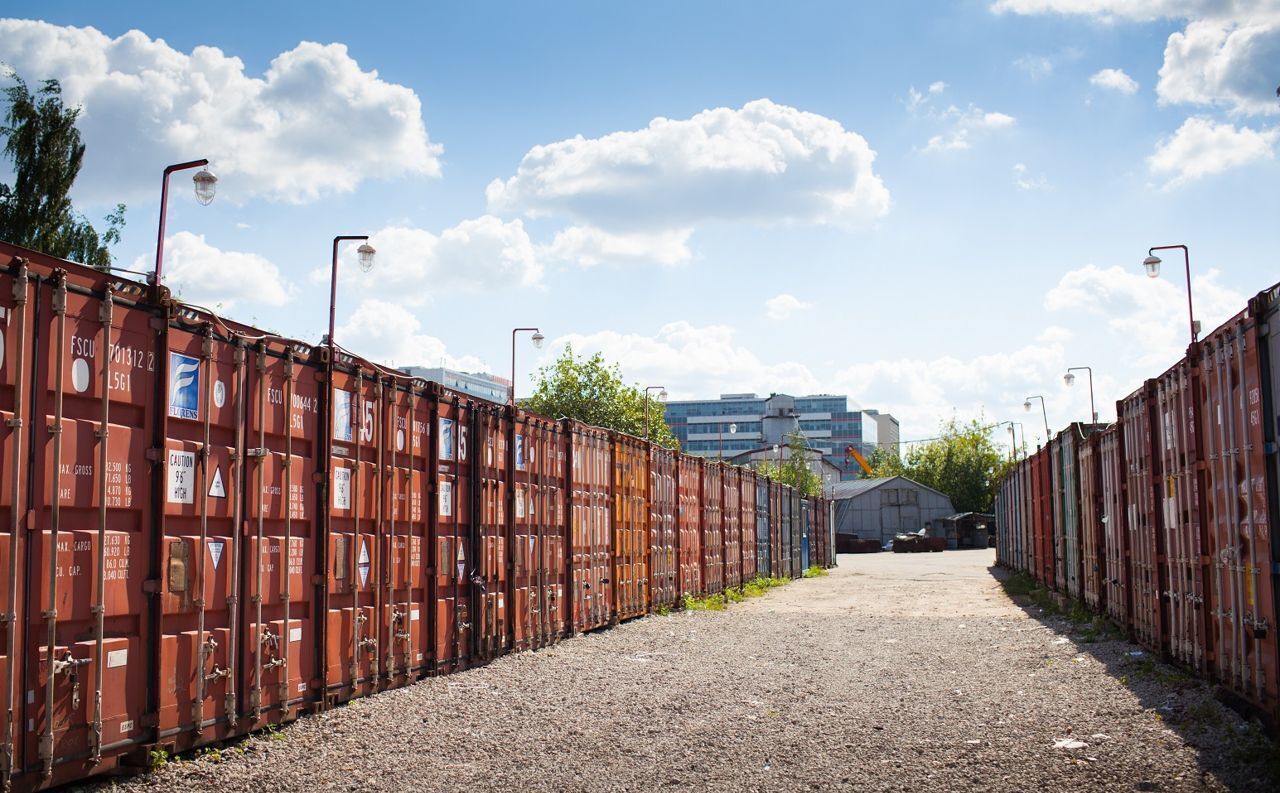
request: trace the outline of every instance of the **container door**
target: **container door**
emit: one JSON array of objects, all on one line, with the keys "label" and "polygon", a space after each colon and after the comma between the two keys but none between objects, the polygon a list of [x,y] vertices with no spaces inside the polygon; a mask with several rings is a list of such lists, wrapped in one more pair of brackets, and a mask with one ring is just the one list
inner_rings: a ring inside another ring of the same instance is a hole
[{"label": "container door", "polygon": [[427,672],[430,649],[427,559],[429,544],[428,508],[430,503],[430,401],[421,384],[405,381],[387,383],[384,406],[387,413],[380,423],[384,430],[383,446],[387,471],[382,509],[386,526],[379,554],[387,561],[386,573],[382,580],[381,623],[384,632],[380,638],[387,684],[393,686],[408,684]]},{"label": "container door", "polygon": [[471,531],[472,519],[472,479],[470,467],[470,411],[458,396],[443,390],[432,398],[436,402],[434,444],[436,511],[434,555],[431,566],[435,571],[434,589],[435,663],[437,670],[443,672],[464,668],[471,655],[474,614],[468,570],[474,568]]}]

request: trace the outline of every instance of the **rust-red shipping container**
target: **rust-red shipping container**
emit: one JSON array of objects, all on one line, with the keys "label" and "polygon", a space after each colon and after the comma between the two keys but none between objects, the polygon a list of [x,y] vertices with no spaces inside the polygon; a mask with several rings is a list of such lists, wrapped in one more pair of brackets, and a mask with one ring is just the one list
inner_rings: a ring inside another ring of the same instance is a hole
[{"label": "rust-red shipping container", "polygon": [[1280,567],[1280,539],[1276,535],[1276,520],[1280,513],[1280,473],[1277,469],[1277,433],[1280,429],[1280,287],[1274,287],[1251,300],[1248,308],[1211,333],[1199,346],[1202,386],[1201,425],[1204,455],[1207,552],[1211,564],[1209,574],[1213,605],[1210,622],[1215,652],[1211,672],[1225,686],[1280,722],[1280,686],[1278,682],[1277,605],[1276,574]]},{"label": "rust-red shipping container", "polygon": [[650,608],[654,610],[673,607],[679,602],[680,590],[679,578],[680,570],[678,547],[678,513],[680,507],[676,483],[676,469],[678,452],[650,443],[648,453],[649,475],[649,534]]},{"label": "rust-red shipping container", "polygon": [[706,462],[702,468],[702,497],[700,501],[702,538],[702,589],[704,594],[715,594],[724,590],[724,558],[725,554],[723,516],[723,464],[716,462]]},{"label": "rust-red shipping container", "polygon": [[613,540],[612,518],[609,500],[612,450],[609,432],[572,420],[564,420],[569,437],[571,461],[569,490],[571,498],[570,521],[570,581],[573,605],[573,632],[577,633],[610,624],[613,620],[612,568]]},{"label": "rust-red shipping container", "polygon": [[1101,545],[1106,573],[1103,583],[1105,588],[1103,598],[1108,616],[1129,634],[1132,626],[1132,601],[1127,500],[1125,494],[1125,486],[1127,466],[1124,459],[1123,439],[1119,424],[1113,424],[1100,434],[1098,443],[1101,486],[1103,540]]},{"label": "rust-red shipping container", "polygon": [[742,581],[746,582],[756,578],[758,569],[757,542],[757,476],[754,470],[749,468],[741,468],[740,473],[740,494],[739,498],[740,512],[740,525],[742,541],[741,553],[742,563]]},{"label": "rust-red shipping container", "polygon": [[566,570],[568,515],[566,508],[567,435],[559,422],[519,410],[513,425],[512,460],[513,478],[511,518],[514,522],[512,619],[515,649],[534,649],[555,643],[565,632],[568,607],[565,577]]},{"label": "rust-red shipping container", "polygon": [[1155,452],[1156,422],[1155,382],[1149,379],[1142,387],[1121,401],[1119,415],[1124,447],[1127,526],[1129,538],[1133,636],[1138,642],[1154,652],[1161,654],[1166,652],[1165,612],[1162,595],[1164,589],[1164,536],[1159,494],[1162,490],[1160,458]]},{"label": "rust-red shipping container", "polygon": [[1068,593],[1069,585],[1068,572],[1070,568],[1067,553],[1068,527],[1064,518],[1069,498],[1066,493],[1067,482],[1064,478],[1066,471],[1064,456],[1064,433],[1059,433],[1053,437],[1048,445],[1048,455],[1051,509],[1050,514],[1052,551],[1054,560],[1052,574],[1051,587],[1063,593]]},{"label": "rust-red shipping container", "polygon": [[703,593],[702,564],[702,531],[701,522],[702,476],[703,459],[682,454],[677,456],[677,485],[679,501],[678,518],[678,543],[680,595],[698,596]]},{"label": "rust-red shipping container", "polygon": [[1199,377],[1198,353],[1193,345],[1190,359],[1184,358],[1155,380],[1155,408],[1158,431],[1153,437],[1153,454],[1158,458],[1161,475],[1158,500],[1163,538],[1164,583],[1162,589],[1166,618],[1166,647],[1172,658],[1198,673],[1205,669],[1209,655],[1206,607],[1211,607],[1205,586],[1208,561],[1202,539],[1201,482],[1196,395]]},{"label": "rust-red shipping container", "polygon": [[772,577],[790,578],[790,551],[789,500],[785,496],[784,487],[775,480],[769,479],[770,516],[770,556]]},{"label": "rust-red shipping container", "polygon": [[1082,593],[1084,602],[1095,611],[1103,612],[1105,597],[1104,580],[1106,576],[1104,549],[1105,538],[1103,518],[1104,510],[1102,501],[1101,474],[1100,433],[1094,426],[1084,426],[1084,435],[1077,441],[1077,467],[1079,479],[1079,514],[1082,573]]},{"label": "rust-red shipping container", "polygon": [[1019,465],[1020,516],[1023,549],[1020,565],[1021,569],[1033,575],[1039,560],[1036,551],[1034,527],[1034,504],[1032,496],[1032,465],[1030,459],[1024,458]]},{"label": "rust-red shipping container", "polygon": [[741,556],[743,547],[741,523],[741,484],[740,467],[721,464],[722,490],[723,570],[723,580],[725,588],[741,586],[742,580],[742,560]]},{"label": "rust-red shipping container", "polygon": [[648,565],[649,555],[648,510],[648,450],[646,441],[614,431],[611,435],[613,466],[611,499],[613,507],[613,575],[614,609],[617,619],[629,619],[648,612]]},{"label": "rust-red shipping container", "polygon": [[1046,587],[1054,588],[1056,580],[1056,561],[1053,532],[1053,506],[1050,483],[1050,456],[1049,449],[1046,445],[1031,456],[1031,465],[1033,500],[1033,510],[1032,521],[1037,564],[1035,571],[1036,579]]}]

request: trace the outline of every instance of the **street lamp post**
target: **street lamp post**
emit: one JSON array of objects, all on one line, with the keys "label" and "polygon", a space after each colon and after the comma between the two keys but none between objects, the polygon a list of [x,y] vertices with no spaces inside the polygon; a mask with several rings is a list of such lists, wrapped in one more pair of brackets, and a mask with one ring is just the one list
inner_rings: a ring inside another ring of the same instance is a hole
[{"label": "street lamp post", "polygon": [[531,327],[513,328],[512,336],[511,374],[510,395],[510,405],[515,408],[515,372],[516,350],[516,334],[519,332],[533,332],[531,340],[536,350],[540,349],[545,338],[538,328]]},{"label": "street lamp post", "polygon": [[[724,426],[723,423],[718,422],[717,424],[719,437],[719,459],[723,461],[723,430]],[[736,422],[729,425],[729,431],[731,435],[736,434],[737,428]]]},{"label": "street lamp post", "polygon": [[659,402],[665,403],[668,395],[664,386],[649,386],[645,388],[644,399],[644,436],[647,441],[649,437],[649,392],[655,390],[659,391],[657,398]]},{"label": "street lamp post", "polygon": [[331,355],[331,361],[334,347],[336,304],[336,287],[338,264],[338,255],[339,243],[343,241],[363,241],[357,250],[359,258],[359,265],[363,271],[368,272],[372,267],[376,250],[366,242],[370,238],[366,235],[343,235],[334,237],[332,252],[331,277],[331,288],[329,312],[329,324],[327,340]]},{"label": "street lamp post", "polygon": [[1042,414],[1044,419],[1044,423],[1046,435],[1046,443],[1048,442],[1050,434],[1047,418],[1047,413],[1045,410],[1045,404],[1044,397],[1040,395],[1027,396],[1024,402],[1024,408],[1027,412],[1031,412],[1031,399],[1039,399],[1042,409]]},{"label": "street lamp post", "polygon": [[193,178],[195,194],[200,204],[207,205],[213,201],[216,191],[217,178],[207,167],[210,162],[206,159],[197,160],[168,166],[163,171],[156,259],[152,282],[157,288],[161,285],[164,243],[167,217],[167,197],[170,175],[175,172],[199,167],[201,169]]},{"label": "street lamp post", "polygon": [[1076,377],[1071,372],[1084,370],[1088,372],[1090,396],[1091,418],[1091,424],[1096,424],[1098,419],[1094,401],[1094,391],[1091,366],[1083,366],[1081,367],[1069,367],[1064,377],[1065,384],[1069,387],[1073,386]]},{"label": "street lamp post", "polygon": [[1148,276],[1156,279],[1159,275],[1161,259],[1154,255],[1154,251],[1159,250],[1179,249],[1183,252],[1186,272],[1188,310],[1191,339],[1194,344],[1198,339],[1198,332],[1197,323],[1194,318],[1192,303],[1191,279],[1189,264],[1189,254],[1187,245],[1177,245],[1155,246],[1149,249],[1149,254],[1143,263]]}]

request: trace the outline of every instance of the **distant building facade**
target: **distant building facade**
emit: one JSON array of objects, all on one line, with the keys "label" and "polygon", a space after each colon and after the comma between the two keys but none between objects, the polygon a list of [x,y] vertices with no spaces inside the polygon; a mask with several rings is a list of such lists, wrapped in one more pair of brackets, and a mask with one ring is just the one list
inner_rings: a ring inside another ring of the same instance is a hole
[{"label": "distant building facade", "polygon": [[877,427],[877,435],[876,446],[887,451],[897,451],[900,440],[900,425],[898,419],[887,413],[881,413],[876,410],[866,409],[861,412],[875,420]]},{"label": "distant building facade", "polygon": [[942,521],[955,515],[955,510],[949,497],[941,492],[903,476],[840,482],[832,490],[834,519],[833,523],[836,534],[855,536],[861,539],[876,539],[883,544],[892,540],[896,533],[916,532],[924,528],[929,536],[947,536]]},{"label": "distant building facade", "polygon": [[505,405],[510,395],[511,380],[486,373],[468,373],[441,367],[410,367],[401,369],[408,375],[439,383],[448,388],[490,401]]},{"label": "distant building facade", "polygon": [[896,433],[897,419],[877,411],[849,410],[848,396],[826,395],[793,396],[777,393],[764,398],[753,393],[723,394],[716,400],[671,401],[665,405],[665,418],[686,453],[700,456],[732,458],[744,453],[786,444],[786,439],[797,429],[803,434],[809,447],[820,451],[829,463],[839,469],[842,478],[849,479],[862,475],[861,467],[846,455],[846,447],[853,446],[866,456],[879,444],[879,431],[882,424],[890,425]]}]

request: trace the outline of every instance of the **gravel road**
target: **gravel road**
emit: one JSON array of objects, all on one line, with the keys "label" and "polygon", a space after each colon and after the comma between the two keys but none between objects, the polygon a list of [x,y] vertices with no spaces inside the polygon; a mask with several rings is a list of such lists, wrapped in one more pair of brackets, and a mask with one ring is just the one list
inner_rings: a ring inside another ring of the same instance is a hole
[{"label": "gravel road", "polygon": [[1207,688],[1135,653],[1135,646],[1116,640],[1090,641],[1084,629],[1025,610],[1005,595],[989,570],[994,552],[983,550],[911,555],[844,556],[828,577],[799,581],[728,610],[649,617],[536,652],[505,657],[487,667],[389,692],[294,724],[277,735],[245,739],[207,757],[170,763],[155,774],[114,783],[121,788],[199,791],[436,790],[866,789],[871,790],[1275,790],[1264,771],[1275,750],[1258,733],[1212,699]]}]

